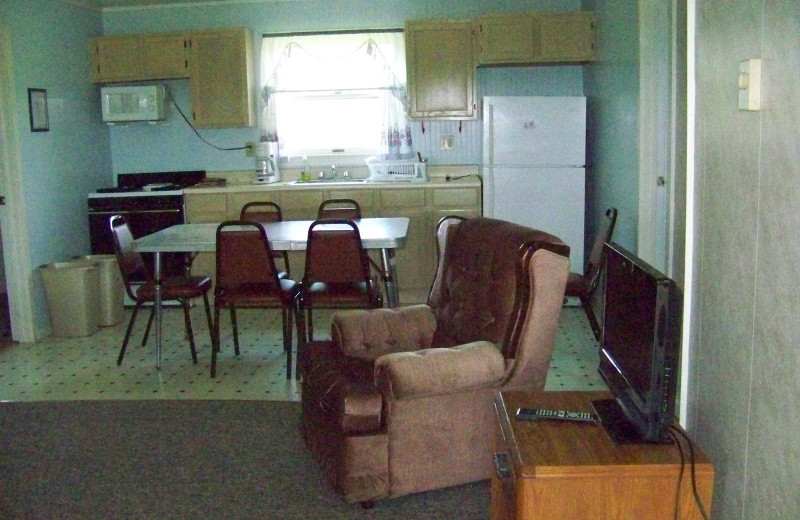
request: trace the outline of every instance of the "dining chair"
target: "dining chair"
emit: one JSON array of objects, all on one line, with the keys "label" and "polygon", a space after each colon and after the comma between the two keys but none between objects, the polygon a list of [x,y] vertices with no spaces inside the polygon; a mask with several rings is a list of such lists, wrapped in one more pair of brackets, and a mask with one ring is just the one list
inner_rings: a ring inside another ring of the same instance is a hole
[{"label": "dining chair", "polygon": [[316,308],[338,309],[345,308],[378,308],[383,306],[383,298],[376,278],[370,275],[369,258],[363,246],[357,225],[350,219],[318,219],[311,224],[308,231],[305,270],[297,302],[298,312],[298,337],[301,345],[313,340],[313,323],[312,310]]},{"label": "dining chair", "polygon": [[[341,198],[337,199],[328,199],[322,202],[318,209],[317,219],[330,218],[354,220],[360,220],[362,217],[360,206],[357,201],[350,199]],[[370,265],[376,275],[383,278],[383,271],[380,265],[368,253],[367,257]]]},{"label": "dining chair", "polygon": [[214,308],[214,336],[212,350],[211,377],[215,377],[217,353],[220,349],[220,310],[227,307],[230,311],[235,354],[240,355],[236,317],[236,308],[249,308],[282,309],[282,322],[283,345],[287,358],[287,379],[291,379],[292,365],[292,343],[293,315],[296,311],[295,302],[299,289],[299,284],[288,277],[280,277],[276,267],[265,229],[259,222],[249,221],[227,221],[218,225],[216,233],[216,279]]},{"label": "dining chair", "polygon": [[[129,297],[135,304],[117,361],[117,365],[121,365],[139,309],[144,305],[155,301],[155,282],[152,275],[147,268],[141,254],[133,249],[134,238],[128,223],[122,215],[114,215],[109,220],[111,233],[113,238],[115,254],[120,268],[125,289]],[[197,356],[190,316],[190,301],[195,298],[202,297],[213,343],[213,326],[208,297],[208,293],[212,285],[210,278],[195,276],[172,276],[161,279],[161,301],[177,300],[183,308],[186,333],[189,341],[193,363],[197,364]],[[155,306],[153,304],[142,342],[142,347],[146,344],[154,317]],[[132,280],[146,280],[143,282],[136,282]]]},{"label": "dining chair", "polygon": [[338,199],[328,199],[323,201],[318,208],[317,219],[329,218],[340,219],[358,220],[361,219],[361,211],[360,206],[357,201],[350,199],[336,198]]},{"label": "dining chair", "polygon": [[[279,222],[283,221],[282,211],[280,207],[277,203],[269,201],[255,201],[244,204],[240,212],[240,220],[245,221],[255,221],[261,223]],[[282,261],[283,272],[279,276],[291,277],[288,253],[287,251],[273,251],[272,256]]]},{"label": "dining chair", "polygon": [[601,329],[591,305],[592,296],[597,287],[602,269],[604,244],[611,240],[618,212],[614,207],[607,209],[601,220],[588,260],[584,274],[571,272],[568,277],[565,293],[565,297],[578,297],[586,314],[593,332],[596,339],[600,340]]}]

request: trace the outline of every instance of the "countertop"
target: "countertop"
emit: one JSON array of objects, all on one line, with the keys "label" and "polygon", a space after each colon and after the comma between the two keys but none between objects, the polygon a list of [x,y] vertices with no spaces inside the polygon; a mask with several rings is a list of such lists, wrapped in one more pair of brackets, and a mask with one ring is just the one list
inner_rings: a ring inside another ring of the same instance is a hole
[{"label": "countertop", "polygon": [[[217,193],[228,193],[281,190],[322,189],[352,190],[371,189],[410,189],[460,186],[461,187],[480,187],[481,183],[476,165],[465,165],[461,166],[445,166],[429,167],[429,182],[344,182],[294,183],[299,172],[291,170],[281,173],[286,180],[270,184],[253,184],[254,173],[250,171],[216,172],[207,172],[207,178],[223,178],[227,181],[225,185],[196,186],[184,189],[184,194]],[[353,178],[361,178],[354,174]]]}]

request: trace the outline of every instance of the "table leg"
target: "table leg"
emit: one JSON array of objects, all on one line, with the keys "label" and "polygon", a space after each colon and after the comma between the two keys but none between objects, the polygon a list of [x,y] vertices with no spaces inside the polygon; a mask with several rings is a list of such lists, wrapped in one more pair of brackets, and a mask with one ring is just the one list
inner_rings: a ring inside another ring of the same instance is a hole
[{"label": "table leg", "polygon": [[399,293],[397,277],[396,262],[393,248],[383,248],[381,251],[381,266],[387,300],[387,304],[389,308],[395,308],[399,306]]},{"label": "table leg", "polygon": [[154,252],[154,309],[155,331],[155,337],[157,357],[157,363],[156,367],[159,371],[161,367],[162,347],[161,343],[162,337],[162,306],[161,283],[162,279],[161,270],[161,252]]}]

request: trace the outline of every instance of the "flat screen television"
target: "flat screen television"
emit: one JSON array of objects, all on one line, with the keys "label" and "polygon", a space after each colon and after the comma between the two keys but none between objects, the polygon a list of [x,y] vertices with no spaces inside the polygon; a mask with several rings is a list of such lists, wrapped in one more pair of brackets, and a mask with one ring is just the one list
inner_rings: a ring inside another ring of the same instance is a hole
[{"label": "flat screen television", "polygon": [[641,442],[668,442],[667,429],[674,419],[675,400],[681,329],[681,292],[675,282],[618,244],[612,242],[605,244],[603,332],[601,338],[599,372],[613,395],[613,399],[593,402],[594,407],[604,427],[612,439],[618,443]]}]

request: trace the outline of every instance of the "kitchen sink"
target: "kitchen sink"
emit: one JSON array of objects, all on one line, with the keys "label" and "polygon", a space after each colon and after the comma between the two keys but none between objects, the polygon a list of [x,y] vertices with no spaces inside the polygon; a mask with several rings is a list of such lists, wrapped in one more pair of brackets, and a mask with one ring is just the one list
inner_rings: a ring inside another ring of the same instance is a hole
[{"label": "kitchen sink", "polygon": [[355,184],[367,182],[367,179],[359,178],[360,179],[352,178],[334,178],[330,179],[319,179],[301,180],[297,180],[289,182],[290,185],[307,184],[323,184],[327,185],[338,184]]}]

